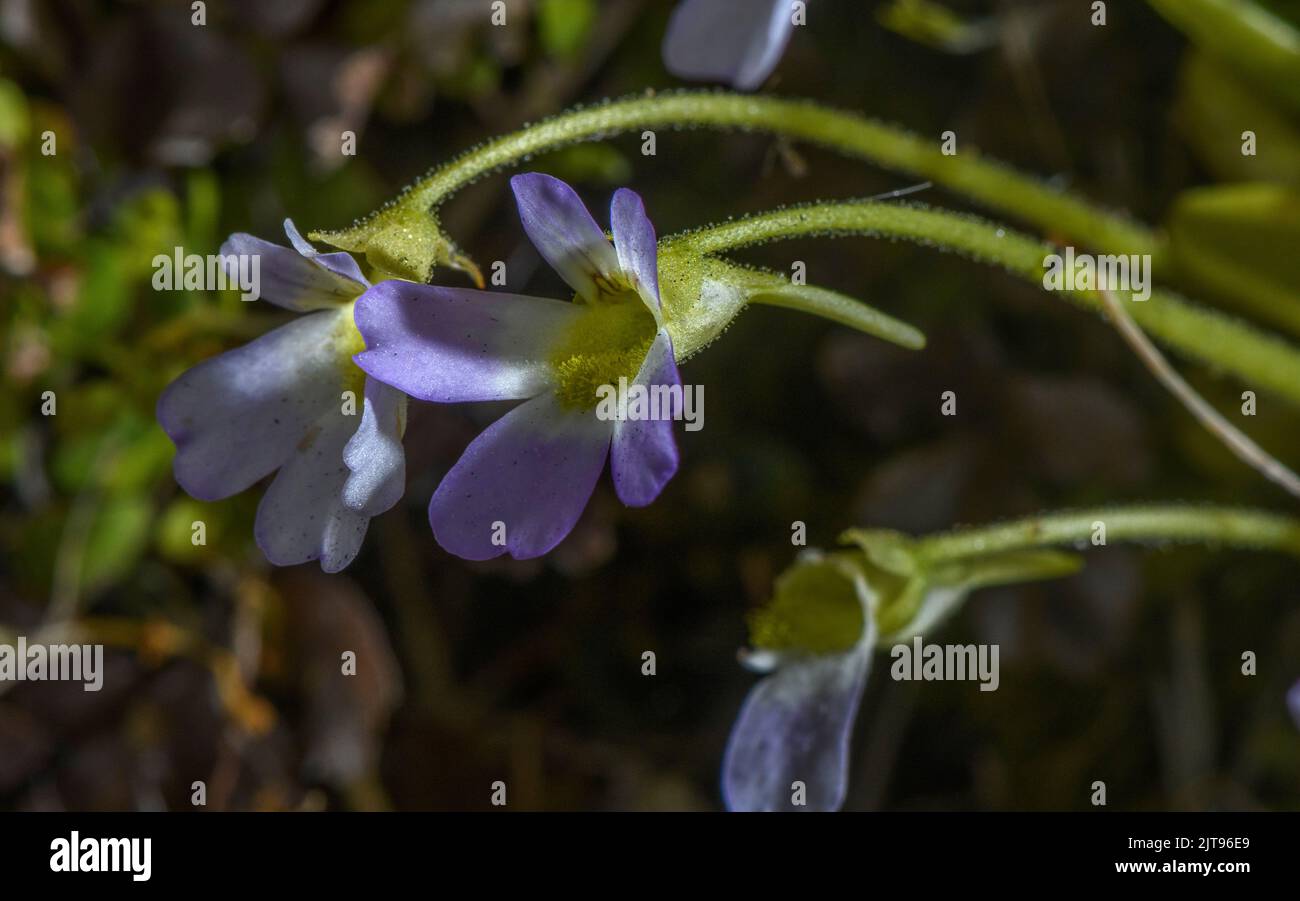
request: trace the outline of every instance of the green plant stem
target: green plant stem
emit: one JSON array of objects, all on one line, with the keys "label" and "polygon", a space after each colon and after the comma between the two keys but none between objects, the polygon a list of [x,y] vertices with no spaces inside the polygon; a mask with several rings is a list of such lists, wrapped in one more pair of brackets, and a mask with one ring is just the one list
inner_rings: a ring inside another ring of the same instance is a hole
[{"label": "green plant stem", "polygon": [[[707,255],[776,240],[803,236],[858,235],[909,240],[999,266],[1029,282],[1042,286],[1045,256],[1056,252],[1051,245],[978,218],[914,205],[870,202],[842,202],[793,207],[758,215],[667,238],[660,254],[680,252],[683,245],[698,254]],[[1147,302],[1129,302],[1129,314],[1148,334],[1189,358],[1233,374],[1251,387],[1271,390],[1300,406],[1300,348],[1227,315],[1193,305],[1171,292],[1153,291]],[[1095,291],[1059,291],[1063,295],[1096,312],[1104,311],[1104,299]]]},{"label": "green plant stem", "polygon": [[629,131],[667,127],[707,127],[772,133],[809,142],[899,172],[927,179],[1038,227],[1045,233],[1064,237],[1107,252],[1158,255],[1161,243],[1150,230],[1122,215],[1101,208],[997,162],[987,160],[965,145],[952,157],[941,153],[939,136],[922,137],[890,125],[804,101],[711,92],[676,92],[619,100],[565,113],[489,142],[440,167],[407,189],[395,204],[430,211],[465,186],[487,174],[535,155],[577,142],[601,139]]},{"label": "green plant stem", "polygon": [[1168,542],[1201,542],[1233,547],[1273,550],[1300,557],[1300,520],[1254,509],[1189,505],[1112,508],[1107,507],[1049,514],[988,526],[966,528],[918,539],[913,547],[917,559],[927,564],[988,554],[1050,546],[1089,544],[1097,532],[1097,523],[1105,523],[1105,541]]},{"label": "green plant stem", "polygon": [[812,286],[794,286],[783,281],[770,287],[756,287],[747,302],[795,310],[818,316],[840,324],[878,337],[909,349],[918,350],[925,347],[926,341],[924,334],[914,327],[889,316],[858,300],[833,291]]}]

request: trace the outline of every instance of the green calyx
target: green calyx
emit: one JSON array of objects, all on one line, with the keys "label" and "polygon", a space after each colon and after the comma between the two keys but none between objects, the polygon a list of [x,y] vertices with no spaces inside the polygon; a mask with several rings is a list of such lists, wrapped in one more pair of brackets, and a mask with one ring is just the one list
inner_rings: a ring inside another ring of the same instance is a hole
[{"label": "green calyx", "polygon": [[896,531],[851,529],[840,538],[853,549],[801,558],[777,580],[772,600],[750,617],[751,644],[757,649],[818,654],[842,653],[851,649],[862,638],[864,600],[874,612],[881,644],[900,641],[935,627],[960,606],[972,589],[994,585],[1011,584],[1061,577],[1077,572],[1083,561],[1076,555],[1053,550],[1022,550],[930,562],[917,553],[917,541]]},{"label": "green calyx", "polygon": [[777,651],[795,651],[820,654],[840,653],[853,648],[863,631],[864,604],[858,593],[866,589],[851,560],[844,554],[810,554],[801,558],[777,579],[771,601],[749,617],[751,644],[758,649]]},{"label": "green calyx", "polygon": [[443,232],[435,212],[396,202],[378,211],[366,219],[346,229],[311,231],[309,238],[358,255],[364,255],[369,265],[379,272],[389,276],[421,282],[429,281],[438,265],[464,271],[481,288],[485,283],[477,265],[459,250]]},{"label": "green calyx", "polygon": [[1300,520],[1261,510],[1195,505],[1155,505],[1091,509],[1050,514],[919,537],[882,529],[848,529],[839,538],[849,548],[829,554],[807,554],[794,563],[776,582],[772,600],[750,617],[752,645],[760,649],[821,654],[843,652],[853,647],[863,634],[862,609],[866,600],[874,613],[881,646],[927,633],[960,607],[970,592],[978,588],[1060,578],[1079,571],[1083,558],[1053,546],[1106,546],[1096,540],[1102,529],[1113,542],[1203,542],[1214,546],[1267,550],[1300,556]]}]

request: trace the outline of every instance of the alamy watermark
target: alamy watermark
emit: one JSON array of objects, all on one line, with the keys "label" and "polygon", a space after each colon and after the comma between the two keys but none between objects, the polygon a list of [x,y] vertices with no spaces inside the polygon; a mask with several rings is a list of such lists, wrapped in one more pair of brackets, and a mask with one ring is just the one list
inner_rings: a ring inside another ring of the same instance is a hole
[{"label": "alamy watermark", "polygon": [[79,832],[73,830],[68,838],[55,838],[50,845],[51,854],[50,866],[51,872],[118,872],[131,874],[133,882],[145,882],[151,879],[151,838],[102,838],[82,837]]},{"label": "alamy watermark", "polygon": [[1042,284],[1045,290],[1092,291],[1104,289],[1129,292],[1135,301],[1145,301],[1151,296],[1151,254],[1107,254],[1097,255],[1076,253],[1073,246],[1066,246],[1064,255],[1051,253],[1043,258],[1044,275]]},{"label": "alamy watermark", "polygon": [[28,643],[26,636],[18,636],[15,645],[0,643],[0,682],[47,681],[81,681],[85,691],[100,691],[103,683],[103,645]]},{"label": "alamy watermark", "polygon": [[156,291],[177,291],[181,290],[208,291],[239,290],[242,301],[252,301],[260,298],[260,254],[186,254],[182,247],[176,246],[172,255],[158,254],[151,260],[154,271],[152,286]]},{"label": "alamy watermark", "polygon": [[891,651],[891,677],[896,681],[979,681],[979,691],[996,691],[1000,683],[999,660],[999,645],[950,645],[925,644],[920,636],[915,636],[910,644],[896,644]]},{"label": "alamy watermark", "polygon": [[596,414],[598,419],[605,421],[657,421],[674,420],[683,421],[685,430],[693,432],[703,428],[704,394],[702,385],[628,384],[627,377],[620,377],[618,385],[604,384],[596,389],[597,399]]}]

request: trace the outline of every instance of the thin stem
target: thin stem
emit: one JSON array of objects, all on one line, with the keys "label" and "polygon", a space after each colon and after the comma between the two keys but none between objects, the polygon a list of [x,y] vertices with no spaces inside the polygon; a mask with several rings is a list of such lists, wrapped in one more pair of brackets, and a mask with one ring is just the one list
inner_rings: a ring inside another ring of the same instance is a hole
[{"label": "thin stem", "polygon": [[919,561],[933,563],[987,554],[1051,546],[1088,544],[1102,533],[1097,524],[1104,524],[1104,541],[1169,542],[1202,542],[1234,547],[1274,550],[1300,557],[1300,520],[1254,509],[1208,506],[1178,505],[1101,508],[1049,514],[983,527],[966,528],[918,539],[913,549]]},{"label": "thin stem", "polygon": [[1119,298],[1110,290],[1102,288],[1100,292],[1117,329],[1147,368],[1204,427],[1214,435],[1239,459],[1295,497],[1300,498],[1300,477],[1232,424],[1188,384],[1145,335],[1124,308]]},{"label": "thin stem", "polygon": [[938,137],[921,137],[890,125],[804,101],[711,92],[674,92],[619,100],[565,113],[489,142],[440,167],[408,188],[392,205],[404,209],[433,210],[460,189],[483,176],[537,154],[577,142],[602,139],[624,132],[665,127],[705,127],[765,132],[807,141],[855,158],[864,159],[891,170],[929,179],[995,209],[1033,224],[1043,231],[1066,237],[1101,250],[1132,254],[1157,254],[1161,246],[1157,237],[1148,229],[1126,217],[1067,194],[1040,180],[984,158],[965,146],[952,156],[942,154]]},{"label": "thin stem", "polygon": [[[660,254],[689,249],[698,254],[714,254],[747,246],[799,236],[863,235],[872,237],[901,238],[1003,267],[1014,275],[1042,286],[1045,257],[1055,252],[1051,245],[979,218],[912,205],[860,202],[846,202],[793,207],[733,221],[666,239]],[[1271,390],[1300,405],[1300,351],[1291,344],[1229,316],[1194,305],[1170,292],[1153,291],[1148,301],[1133,307],[1133,317],[1145,331],[1189,358],[1229,372],[1253,386]],[[1104,310],[1104,303],[1097,291],[1057,291],[1096,313]]]}]

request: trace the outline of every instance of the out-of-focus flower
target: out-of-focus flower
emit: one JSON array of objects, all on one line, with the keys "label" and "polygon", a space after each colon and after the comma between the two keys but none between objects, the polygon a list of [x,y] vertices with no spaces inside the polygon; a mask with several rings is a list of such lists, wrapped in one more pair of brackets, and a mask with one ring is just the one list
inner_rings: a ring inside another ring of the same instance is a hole
[{"label": "out-of-focus flower", "polygon": [[1297,728],[1300,729],[1300,679],[1291,688],[1288,692],[1287,697],[1287,704],[1292,718]]},{"label": "out-of-focus flower", "polygon": [[254,536],[267,559],[279,566],[318,560],[327,573],[343,569],[357,555],[371,517],[392,507],[404,491],[405,467],[401,438],[405,425],[405,399],[399,392],[357,370],[350,360],[361,344],[352,320],[354,302],[369,286],[354,258],[345,253],[318,253],[286,219],[285,226],[292,250],[242,233],[230,236],[221,249],[224,264],[254,257],[259,258],[260,297],[302,316],[249,343],[199,364],[179,376],[159,397],[156,417],[177,448],[174,471],[178,484],[198,500],[218,500],[237,494],[271,473],[277,473],[258,506]]},{"label": "out-of-focus flower", "polygon": [[[665,327],[659,293],[656,235],[639,196],[626,188],[615,193],[611,207],[612,245],[571,187],[550,176],[532,173],[511,179],[524,228],[537,249],[577,293],[573,303],[503,293],[436,287],[391,279],[372,288],[357,302],[356,319],[367,349],[354,359],[367,374],[416,398],[439,403],[525,399],[473,441],[436,490],[428,511],[435,539],[450,552],[467,559],[486,560],[507,552],[518,560],[548,553],[570,532],[589,499],[609,455],[617,496],[630,507],[650,504],[677,470],[678,454],[671,426],[682,391],[671,338]],[[658,388],[673,401],[644,418],[603,418],[596,414],[601,387],[620,385],[620,379],[646,390]]]},{"label": "out-of-focus flower", "polygon": [[684,79],[728,82],[738,90],[753,91],[763,83],[779,62],[794,29],[798,5],[788,0],[684,0],[674,10],[669,22],[662,49],[665,66],[675,75]]},{"label": "out-of-focus flower", "polygon": [[812,552],[784,577],[776,593],[810,590],[823,593],[820,600],[837,606],[839,617],[860,609],[860,636],[845,650],[821,653],[799,650],[759,651],[744,658],[749,667],[770,673],[751,690],[732,729],[723,763],[722,788],[726,806],[732,811],[837,810],[843,802],[847,789],[849,745],[857,711],[867,680],[877,636],[874,593],[861,574]]},{"label": "out-of-focus flower", "polygon": [[754,651],[743,658],[748,667],[770,673],[750,691],[729,737],[722,771],[722,789],[727,808],[739,811],[828,811],[840,808],[847,792],[849,748],[854,723],[875,648],[905,643],[930,633],[957,609],[974,588],[1057,577],[1075,572],[1081,563],[1077,556],[1050,550],[1012,551],[921,566],[911,554],[909,539],[899,533],[851,529],[842,537],[860,550],[829,553],[807,551],[777,582],[771,602],[750,621]]}]

